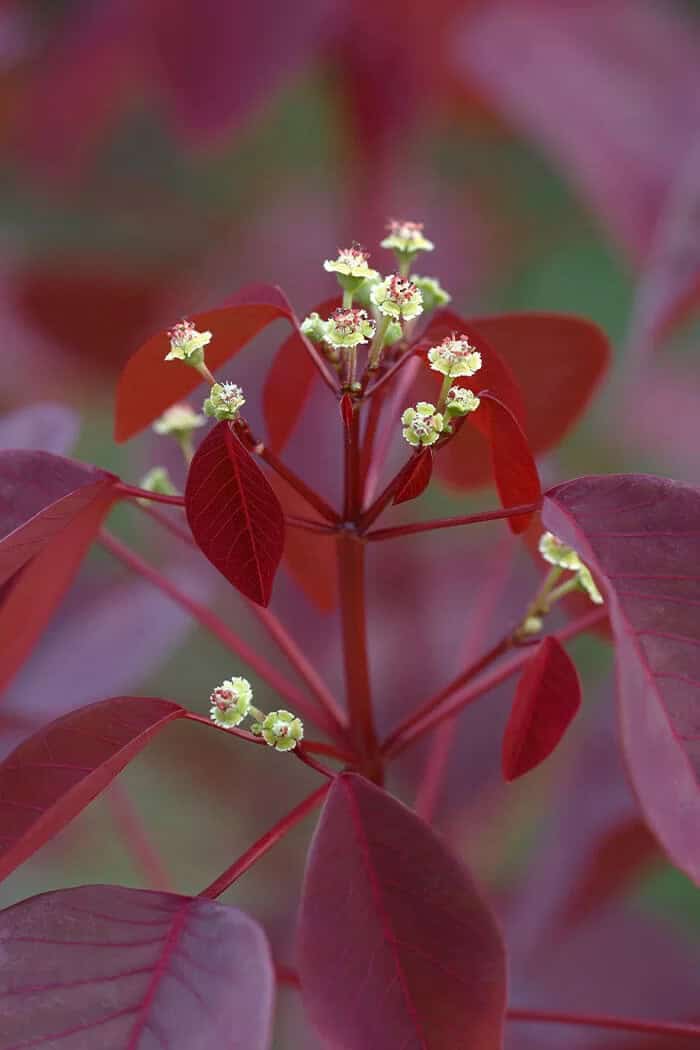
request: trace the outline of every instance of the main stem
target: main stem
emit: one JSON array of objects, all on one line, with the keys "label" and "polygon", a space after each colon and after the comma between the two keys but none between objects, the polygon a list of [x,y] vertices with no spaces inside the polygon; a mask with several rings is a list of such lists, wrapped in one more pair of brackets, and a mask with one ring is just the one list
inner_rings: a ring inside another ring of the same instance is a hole
[{"label": "main stem", "polygon": [[513,1021],[560,1024],[561,1025],[582,1026],[656,1035],[683,1036],[697,1040],[700,1036],[700,1025],[630,1018],[615,1017],[603,1015],[581,1015],[572,1013],[518,1009],[509,1009],[506,1016],[508,1020]]},{"label": "main stem", "polygon": [[373,778],[378,777],[378,743],[374,724],[368,659],[365,582],[365,552],[363,543],[351,533],[338,535],[337,546],[340,604],[347,703],[350,717],[351,734],[366,771]]}]

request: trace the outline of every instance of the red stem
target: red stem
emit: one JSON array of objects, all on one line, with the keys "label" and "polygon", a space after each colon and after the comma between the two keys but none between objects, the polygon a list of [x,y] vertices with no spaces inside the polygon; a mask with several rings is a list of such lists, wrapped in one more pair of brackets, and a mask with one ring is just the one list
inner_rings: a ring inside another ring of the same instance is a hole
[{"label": "red stem", "polygon": [[368,772],[374,775],[378,749],[372,706],[366,629],[364,545],[352,534],[340,534],[337,543],[339,586],[346,688],[346,701],[350,716],[351,731],[359,754],[368,761]]},{"label": "red stem", "polygon": [[190,532],[181,526],[178,522],[174,521],[168,514],[153,507],[144,505],[137,501],[135,505],[145,514],[177,538],[191,547],[198,549],[196,544]]},{"label": "red stem", "polygon": [[115,487],[116,491],[121,493],[130,498],[138,498],[180,507],[185,507],[185,502],[183,496],[174,496],[153,492],[136,487],[120,481]]},{"label": "red stem", "polygon": [[393,365],[367,390],[363,396],[363,401],[367,401],[375,396],[377,392],[390,382],[398,372],[401,369],[422,349],[422,343],[417,343],[411,348],[405,351]]},{"label": "red stem", "polygon": [[540,503],[532,503],[459,517],[438,519],[371,531],[365,534],[365,539],[374,541],[385,540],[407,535],[453,527],[509,518],[533,513],[540,508]]},{"label": "red stem", "polygon": [[398,433],[399,421],[401,409],[406,407],[405,402],[419,368],[419,361],[412,357],[410,365],[400,377],[390,395],[384,398],[384,422],[375,442],[375,449],[372,462],[368,464],[365,480],[365,499],[370,501],[393,442]]},{"label": "red stem", "polygon": [[667,1035],[693,1037],[697,1039],[700,1035],[700,1025],[660,1021],[648,1021],[640,1019],[614,1017],[602,1015],[582,1015],[569,1013],[520,1009],[509,1009],[506,1015],[509,1021],[517,1021],[582,1026],[643,1033],[653,1035]]},{"label": "red stem", "polygon": [[[355,763],[355,756],[351,753],[339,749],[322,741],[304,739],[303,746],[304,753],[317,753],[333,759],[345,765],[351,765]],[[186,712],[183,717],[189,720],[197,722],[209,728],[228,734],[233,735],[250,743],[267,746],[263,738],[237,727],[228,728],[217,724],[210,719],[191,712]],[[324,775],[328,775],[328,771],[324,771]]]},{"label": "red stem", "polygon": [[[416,739],[424,735],[436,725],[460,712],[465,707],[476,700],[519,671],[531,655],[529,647],[525,647],[504,664],[476,682],[463,693],[455,696],[451,702],[444,702],[440,708],[432,710],[433,703],[432,698],[426,705],[393,731],[382,744],[381,753],[386,758],[394,757],[400,753]],[[564,642],[603,621],[608,614],[606,609],[595,609],[552,635],[560,641]],[[420,713],[420,719],[415,718]]]},{"label": "red stem", "polygon": [[[375,439],[381,414],[381,410],[384,398],[380,396],[371,400],[367,421],[363,438],[360,463],[360,472],[364,489],[365,483],[372,459]],[[362,495],[364,497],[364,491]]]},{"label": "red stem", "polygon": [[326,778],[332,779],[336,774],[328,769],[319,762],[312,758],[304,744],[299,744],[293,751],[294,757],[303,763]]},{"label": "red stem", "polygon": [[217,898],[262,857],[297,824],[322,801],[330,787],[330,783],[325,783],[292,810],[242,854],[239,858],[205,889],[198,895],[210,899]]},{"label": "red stem", "polygon": [[293,706],[307,719],[332,734],[337,733],[337,727],[324,712],[319,712],[296,687],[261,657],[205,606],[189,597],[127,547],[105,530],[101,530],[99,535],[101,544],[121,561],[189,612],[191,616],[206,628]]},{"label": "red stem", "polygon": [[301,517],[289,515],[285,517],[285,523],[290,527],[297,528],[308,531],[328,535],[336,535],[338,530],[335,527]]},{"label": "red stem", "polygon": [[106,794],[107,803],[116,826],[128,846],[130,852],[144,874],[150,888],[162,891],[170,891],[173,887],[167,871],[150,840],[140,816],[132,802],[122,781],[114,781]]},{"label": "red stem", "polygon": [[263,444],[256,441],[249,428],[239,425],[236,431],[248,448],[262,459],[276,473],[301,495],[303,499],[325,519],[333,524],[338,524],[340,520],[339,516],[321,496],[293,471],[282,462],[272,450]]},{"label": "red stem", "polygon": [[[404,473],[413,459],[420,453],[418,449],[403,465],[397,473],[390,481],[382,492],[360,517],[358,524],[359,531],[363,532],[373,524],[389,503],[404,479]],[[376,538],[378,532],[392,530],[378,530],[368,534],[370,538]]]}]

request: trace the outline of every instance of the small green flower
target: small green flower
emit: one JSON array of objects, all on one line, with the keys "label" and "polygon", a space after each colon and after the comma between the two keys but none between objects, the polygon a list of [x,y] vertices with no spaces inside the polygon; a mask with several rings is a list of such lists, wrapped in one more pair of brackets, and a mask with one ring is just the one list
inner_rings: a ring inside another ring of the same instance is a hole
[{"label": "small green flower", "polygon": [[170,350],[164,360],[180,360],[197,367],[204,362],[204,347],[210,343],[213,334],[209,331],[199,332],[191,321],[183,320],[174,326],[168,333],[170,340]]},{"label": "small green flower", "polygon": [[452,386],[448,392],[446,398],[445,412],[448,417],[460,417],[477,410],[480,404],[480,399],[474,395],[472,391],[462,387],[456,386]]},{"label": "small green flower", "polygon": [[352,247],[338,250],[338,257],[334,260],[326,260],[323,265],[326,272],[334,272],[343,277],[349,277],[359,282],[378,277],[377,271],[369,267],[367,263],[370,254],[355,242]]},{"label": "small green flower", "polygon": [[224,680],[221,685],[214,689],[210,697],[210,717],[216,724],[225,728],[236,727],[247,716],[250,710],[253,694],[251,685],[247,679],[240,677],[234,677],[229,680]]},{"label": "small green flower", "polygon": [[445,338],[438,346],[431,348],[428,352],[428,360],[432,369],[448,377],[455,378],[461,376],[473,376],[482,366],[481,354],[471,345],[466,335],[458,336],[452,335]]},{"label": "small green flower", "polygon": [[373,285],[370,294],[371,301],[379,310],[382,314],[391,318],[396,321],[405,321],[412,320],[423,312],[422,292],[412,281],[396,273]]},{"label": "small green flower", "polygon": [[325,337],[327,322],[323,321],[317,312],[313,312],[302,321],[300,326],[301,332],[311,340],[319,344]]},{"label": "small green flower", "polygon": [[369,319],[367,313],[364,309],[339,307],[333,313],[326,324],[324,338],[327,343],[334,349],[351,348],[368,342],[373,337],[375,330],[375,323]]},{"label": "small green flower", "polygon": [[391,321],[388,325],[384,335],[383,346],[385,348],[392,346],[401,339],[403,335],[403,331],[399,322]]},{"label": "small green flower", "polygon": [[583,563],[578,571],[578,581],[582,589],[586,591],[591,601],[595,604],[604,604],[604,598],[597,587],[587,566],[586,567]]},{"label": "small green flower", "polygon": [[169,408],[152,426],[153,431],[158,435],[171,436],[181,439],[188,436],[193,430],[203,426],[206,422],[205,417],[197,413],[187,403],[178,403]]},{"label": "small green flower", "polygon": [[280,751],[286,751],[294,749],[303,738],[304,731],[302,721],[287,710],[277,710],[268,714],[261,723],[253,726],[252,731],[258,735],[262,735],[268,745]]},{"label": "small green flower", "polygon": [[578,571],[582,565],[579,555],[570,547],[566,545],[550,532],[545,532],[540,538],[538,546],[540,553],[545,561],[555,566],[572,571]]},{"label": "small green flower", "polygon": [[389,234],[381,243],[381,247],[394,251],[399,254],[412,256],[421,251],[430,251],[434,250],[434,244],[423,235],[423,224],[404,220],[392,220],[387,225]]},{"label": "small green flower", "polygon": [[442,414],[437,412],[434,405],[426,402],[419,402],[416,406],[407,408],[403,413],[401,419],[403,426],[402,435],[408,443],[415,447],[432,445],[436,442],[445,429],[445,422]]},{"label": "small green flower", "polygon": [[240,410],[246,401],[241,387],[231,382],[214,383],[210,390],[210,396],[203,402],[203,411],[207,416],[214,417],[217,421],[228,420],[233,420],[237,418]]},{"label": "small green flower", "polygon": [[150,469],[143,478],[139,486],[146,491],[168,495],[173,495],[177,494],[177,490],[171,480],[167,468],[161,466],[157,466]]},{"label": "small green flower", "polygon": [[440,307],[444,306],[451,301],[451,297],[449,293],[443,289],[439,282],[436,278],[427,277],[423,277],[413,274],[411,278],[412,282],[420,289],[423,297],[423,306],[426,311],[430,311]]}]

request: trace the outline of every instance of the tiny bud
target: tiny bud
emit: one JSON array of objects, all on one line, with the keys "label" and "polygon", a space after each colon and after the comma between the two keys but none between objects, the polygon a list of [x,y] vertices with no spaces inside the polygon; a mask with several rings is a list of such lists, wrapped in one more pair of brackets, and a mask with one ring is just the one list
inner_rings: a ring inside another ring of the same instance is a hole
[{"label": "tiny bud", "polygon": [[583,563],[577,573],[578,582],[582,589],[586,591],[591,601],[595,604],[604,604],[604,599],[593,579],[590,570]]},{"label": "tiny bud", "polygon": [[140,482],[140,487],[146,491],[168,495],[173,495],[177,494],[177,490],[171,480],[167,468],[161,466],[157,466],[150,469]]},{"label": "tiny bud", "polygon": [[450,388],[447,394],[446,399],[445,411],[448,417],[460,417],[477,410],[480,404],[480,399],[474,395],[472,391],[462,387],[455,386]]},{"label": "tiny bud", "polygon": [[423,311],[422,292],[412,281],[396,273],[373,285],[370,294],[371,301],[379,310],[382,314],[396,321],[402,320],[407,321],[419,316]]},{"label": "tiny bud", "polygon": [[421,277],[414,274],[411,278],[413,282],[421,291],[423,298],[423,306],[427,312],[446,305],[451,301],[451,297],[448,292],[444,290],[436,278],[426,277]]},{"label": "tiny bud", "polygon": [[541,617],[536,615],[531,615],[526,617],[517,632],[517,636],[521,638],[530,637],[540,632],[543,625],[543,621]]},{"label": "tiny bud", "polygon": [[209,396],[203,403],[203,411],[207,416],[214,417],[217,421],[228,420],[233,420],[237,418],[240,410],[246,401],[241,387],[231,382],[212,384]]},{"label": "tiny bud", "polygon": [[177,403],[167,410],[152,426],[153,431],[159,435],[173,436],[180,439],[189,435],[193,430],[203,426],[206,422],[205,417],[197,413],[187,403]]},{"label": "tiny bud", "polygon": [[197,367],[204,362],[204,347],[210,343],[213,334],[209,331],[199,332],[191,321],[183,320],[174,326],[168,333],[170,340],[170,350],[164,360],[180,360]]},{"label": "tiny bud", "polygon": [[538,546],[539,551],[545,561],[555,566],[572,571],[578,571],[582,564],[578,554],[570,547],[564,544],[550,532],[545,532],[540,538]]},{"label": "tiny bud", "polygon": [[247,716],[250,710],[253,695],[251,686],[247,679],[240,677],[235,677],[230,680],[224,680],[221,685],[215,688],[210,696],[210,717],[216,724],[225,728],[235,727]]},{"label": "tiny bud", "polygon": [[313,312],[303,320],[300,326],[301,332],[312,341],[317,343],[323,341],[326,332],[327,322],[323,321],[317,312]]},{"label": "tiny bud", "polygon": [[434,244],[423,235],[423,224],[404,220],[391,220],[387,225],[388,235],[381,243],[381,247],[394,251],[399,254],[408,255],[413,255],[421,251],[430,251],[434,250]]},{"label": "tiny bud", "polygon": [[432,369],[448,377],[471,376],[477,372],[482,366],[481,354],[471,345],[466,334],[459,337],[452,335],[445,338],[438,346],[431,348],[428,352],[428,360]]},{"label": "tiny bud", "polygon": [[351,248],[338,249],[338,257],[334,260],[327,260],[323,263],[325,271],[337,273],[341,277],[347,277],[359,282],[377,277],[378,273],[366,264],[370,254],[358,244],[354,242]]},{"label": "tiny bud", "polygon": [[442,414],[437,412],[434,405],[424,402],[420,402],[414,407],[407,408],[402,415],[401,420],[403,427],[402,433],[405,440],[415,448],[421,445],[428,446],[434,444],[438,439],[445,429],[445,422]]},{"label": "tiny bud", "polygon": [[367,312],[363,309],[339,307],[335,310],[326,324],[324,339],[333,349],[350,348],[366,343],[373,337],[375,329],[374,322],[368,318]]},{"label": "tiny bud", "polygon": [[[293,750],[303,738],[303,722],[288,711],[284,710],[270,712],[259,727],[259,732],[255,735],[262,735],[269,746],[281,751]],[[256,731],[257,726],[254,726],[252,731]]]}]

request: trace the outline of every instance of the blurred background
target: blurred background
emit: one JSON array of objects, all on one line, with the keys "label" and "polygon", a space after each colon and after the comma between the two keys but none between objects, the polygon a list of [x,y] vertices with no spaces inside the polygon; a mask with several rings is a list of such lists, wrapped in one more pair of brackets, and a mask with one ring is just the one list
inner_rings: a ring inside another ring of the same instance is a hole
[{"label": "blurred background", "polygon": [[[3,328],[0,447],[41,447],[96,463],[135,483],[154,462],[182,471],[166,439],[147,434],[122,447],[112,443],[113,392],[120,368],[145,337],[187,314],[221,303],[244,282],[270,282],[282,286],[300,316],[335,289],[320,263],[353,239],[375,251],[371,262],[386,270],[391,264],[377,245],[391,216],[422,221],[437,249],[425,264],[452,294],[454,308],[467,316],[526,310],[580,313],[603,326],[614,348],[611,370],[583,420],[540,469],[547,483],[582,473],[650,470],[697,483],[700,394],[695,303],[700,286],[700,2],[688,0],[300,0],[21,0],[0,2],[0,318]],[[640,824],[616,751],[608,646],[588,638],[573,647],[588,690],[586,707],[560,753],[506,792],[499,782],[499,739],[513,687],[469,720],[431,808],[438,824],[490,889],[507,922],[513,950],[513,1002],[558,1009],[574,1004],[598,1011],[698,1018],[699,993],[684,977],[696,970],[700,912],[696,891],[662,861]],[[302,766],[192,728],[174,727],[128,770],[114,789],[0,887],[3,905],[50,888],[89,882],[168,885],[196,893],[316,782]],[[95,550],[28,663],[6,688],[6,710],[36,725],[85,702],[119,694],[165,695],[204,713],[212,685],[241,669],[172,603]],[[536,570],[504,532],[477,530],[398,544],[377,561],[372,638],[380,722],[385,728],[460,664],[484,615],[478,588],[500,571],[483,646],[531,596]],[[109,522],[115,531],[276,661],[280,658],[243,606],[207,566],[161,536],[134,508],[120,508]],[[264,919],[279,960],[291,965],[293,920],[310,820],[224,897]],[[283,574],[272,606],[336,689],[341,690],[336,617]],[[239,356],[233,378],[246,386],[252,422],[258,425],[264,372],[286,333],[273,326]],[[405,651],[423,589],[439,580],[451,627],[425,625],[427,655],[412,667]],[[295,434],[289,452],[332,492],[338,480],[333,456],[308,432]],[[282,989],[276,1049],[313,1047],[293,991]],[[561,1030],[511,1034],[512,1047],[653,1046],[641,1038],[579,1042]],[[403,762],[392,785],[408,802],[414,799],[422,756]],[[445,514],[473,503],[436,490],[425,505]],[[133,849],[138,810],[157,859]],[[1,747],[5,754],[25,732],[7,725]],[[472,505],[492,506],[492,495],[479,492]],[[276,706],[260,685],[260,706]]]}]

